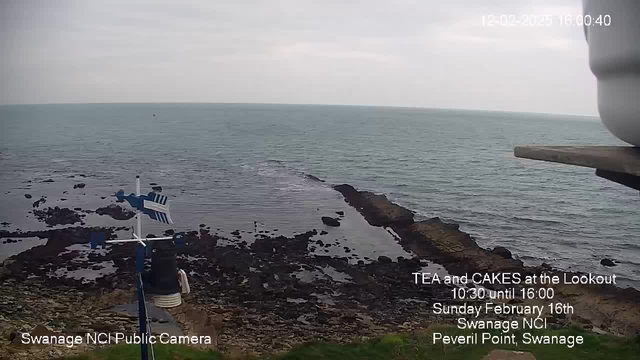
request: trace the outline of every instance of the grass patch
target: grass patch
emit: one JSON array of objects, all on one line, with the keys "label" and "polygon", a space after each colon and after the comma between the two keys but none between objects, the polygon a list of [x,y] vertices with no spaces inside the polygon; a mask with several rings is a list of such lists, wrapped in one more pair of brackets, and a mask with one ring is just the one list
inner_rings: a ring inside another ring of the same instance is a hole
[{"label": "grass patch", "polygon": [[[155,360],[224,360],[223,356],[219,352],[201,350],[185,345],[170,345],[154,344]],[[89,353],[77,356],[65,357],[65,360],[140,360],[140,345],[119,344],[99,349]],[[148,357],[151,358],[151,352]]]},{"label": "grass patch", "polygon": [[[343,345],[319,342],[304,344],[283,355],[275,356],[269,360],[326,360],[330,359],[341,360],[381,360],[385,359],[400,360],[480,360],[494,349],[516,350],[533,353],[537,360],[555,360],[559,359],[568,360],[619,360],[637,359],[640,352],[640,338],[624,338],[588,333],[575,329],[563,329],[561,330],[547,330],[533,332],[538,335],[580,335],[584,337],[584,343],[571,348],[561,344],[547,345],[495,345],[490,344],[466,345],[451,345],[433,344],[431,339],[430,332],[412,335],[391,335],[365,342]],[[451,335],[469,335],[469,331],[460,330],[454,327],[442,327],[431,330],[442,332]]]},{"label": "grass patch", "polygon": [[[466,360],[479,360],[494,349],[516,350],[534,353],[537,360],[620,360],[637,359],[640,352],[640,337],[625,338],[589,333],[575,329],[545,330],[532,332],[537,335],[580,335],[584,337],[584,343],[571,348],[561,344],[547,345],[494,345],[490,344],[466,345],[451,345],[433,344],[431,334],[435,331],[453,335],[470,335],[470,331],[461,330],[454,327],[439,327],[421,333],[409,334],[391,334],[367,341],[341,345],[327,342],[313,342],[300,345],[285,354],[262,357],[261,360]],[[156,360],[219,360],[242,359],[237,356],[225,356],[212,351],[204,351],[181,345],[156,345]],[[65,358],[69,360],[139,360],[139,346],[122,344],[98,350],[82,356]],[[521,333],[515,332],[517,339]]]}]

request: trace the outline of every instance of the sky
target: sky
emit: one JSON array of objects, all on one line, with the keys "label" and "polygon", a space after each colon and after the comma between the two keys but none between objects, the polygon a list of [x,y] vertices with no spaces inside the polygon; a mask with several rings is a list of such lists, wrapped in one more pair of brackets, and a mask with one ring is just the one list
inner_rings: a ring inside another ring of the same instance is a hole
[{"label": "sky", "polygon": [[[164,102],[258,103],[371,105],[471,109],[597,115],[596,81],[589,69],[587,46],[581,26],[560,26],[558,16],[579,16],[582,12],[581,0],[363,0],[290,0],[98,1],[0,0],[0,104]],[[550,16],[552,26],[483,26],[483,16]]]}]

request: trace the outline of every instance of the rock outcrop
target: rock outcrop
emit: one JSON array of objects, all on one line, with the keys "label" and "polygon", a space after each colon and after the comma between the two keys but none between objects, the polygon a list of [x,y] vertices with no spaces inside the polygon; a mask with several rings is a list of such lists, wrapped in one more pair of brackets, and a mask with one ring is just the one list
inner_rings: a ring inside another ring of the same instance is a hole
[{"label": "rock outcrop", "polygon": [[81,215],[70,209],[66,208],[61,208],[57,206],[52,208],[50,207],[45,209],[39,210],[33,210],[33,214],[35,215],[38,220],[43,221],[47,224],[51,226],[60,225],[68,225],[77,223],[82,221]]},{"label": "rock outcrop", "polygon": [[408,226],[414,222],[414,216],[413,212],[388,200],[386,196],[366,191],[358,191],[353,186],[346,184],[334,186],[334,189],[342,193],[348,203],[359,211],[372,226]]},{"label": "rock outcrop", "polygon": [[600,260],[600,264],[607,267],[611,267],[616,266],[616,263],[612,260],[607,258]]},{"label": "rock outcrop", "polygon": [[459,230],[458,225],[444,223],[438,217],[415,223],[407,227],[391,226],[401,238],[400,243],[420,257],[427,258],[443,265],[449,271],[454,274],[462,274],[470,272],[500,272],[523,271],[523,265],[521,261],[505,258],[480,247],[470,235]]},{"label": "rock outcrop", "polygon": [[415,222],[413,212],[399,205],[392,202],[385,196],[366,191],[359,191],[347,184],[333,186],[338,191],[345,197],[345,201],[357,209],[372,226],[387,226],[393,229],[400,237],[400,244],[417,255],[440,263],[451,272],[455,274],[463,274],[470,271],[491,272],[522,270],[522,262],[515,260],[509,259],[479,247],[473,238],[468,234],[459,230],[458,224],[446,224],[438,218]]},{"label": "rock outcrop", "polygon": [[338,218],[334,218],[325,216],[324,215],[321,219],[324,224],[328,226],[336,227],[340,226],[340,222]]}]

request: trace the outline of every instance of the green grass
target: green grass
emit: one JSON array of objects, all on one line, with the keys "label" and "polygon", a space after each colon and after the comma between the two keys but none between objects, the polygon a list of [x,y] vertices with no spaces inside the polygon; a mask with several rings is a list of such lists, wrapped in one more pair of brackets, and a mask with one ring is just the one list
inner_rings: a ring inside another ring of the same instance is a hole
[{"label": "green grass", "polygon": [[[324,342],[314,342],[301,345],[284,354],[263,357],[259,360],[465,360],[480,360],[493,349],[515,350],[532,352],[538,360],[603,360],[618,360],[637,359],[640,353],[640,337],[624,338],[588,333],[575,329],[537,331],[536,334],[559,335],[583,335],[584,344],[569,348],[564,345],[481,345],[452,345],[432,344],[429,333],[390,335],[363,342],[359,342],[343,345]],[[228,357],[211,351],[203,351],[183,346],[165,345],[156,347],[156,360],[210,360],[241,359],[237,356]],[[78,357],[69,357],[68,360],[139,360],[139,347],[131,345],[118,345],[103,349]],[[470,333],[453,327],[442,327],[433,330],[453,335],[465,335]]]},{"label": "green grass", "polygon": [[[205,351],[184,345],[168,345],[159,344],[154,345],[155,359],[158,360],[223,360],[223,356],[219,353],[212,351]],[[119,344],[100,349],[86,354],[63,358],[66,360],[140,360],[140,345],[135,345]],[[150,352],[148,357],[151,358]]]},{"label": "green grass", "polygon": [[[433,345],[428,334],[410,335],[388,335],[384,337],[366,342],[343,345],[339,345],[327,343],[313,343],[302,345],[283,355],[273,357],[272,360],[323,360],[327,359],[362,360],[381,360],[385,359],[402,360],[470,360],[481,359],[493,349],[499,349],[523,351],[533,353],[537,360],[600,360],[637,359],[640,353],[640,338],[621,338],[610,336],[601,336],[572,329],[548,330],[535,333],[553,335],[584,335],[584,344],[569,348],[564,345],[478,345],[445,345],[439,344]],[[437,329],[450,335],[459,334],[464,335],[470,332],[448,327]]]}]

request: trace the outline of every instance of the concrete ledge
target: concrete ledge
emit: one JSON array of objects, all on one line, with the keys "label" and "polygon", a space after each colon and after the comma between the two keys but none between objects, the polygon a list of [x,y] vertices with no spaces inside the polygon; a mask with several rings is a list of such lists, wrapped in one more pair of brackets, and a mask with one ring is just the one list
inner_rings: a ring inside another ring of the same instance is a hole
[{"label": "concrete ledge", "polygon": [[515,157],[568,164],[604,170],[608,171],[636,176],[640,176],[640,148],[625,146],[517,146],[514,150]]}]

